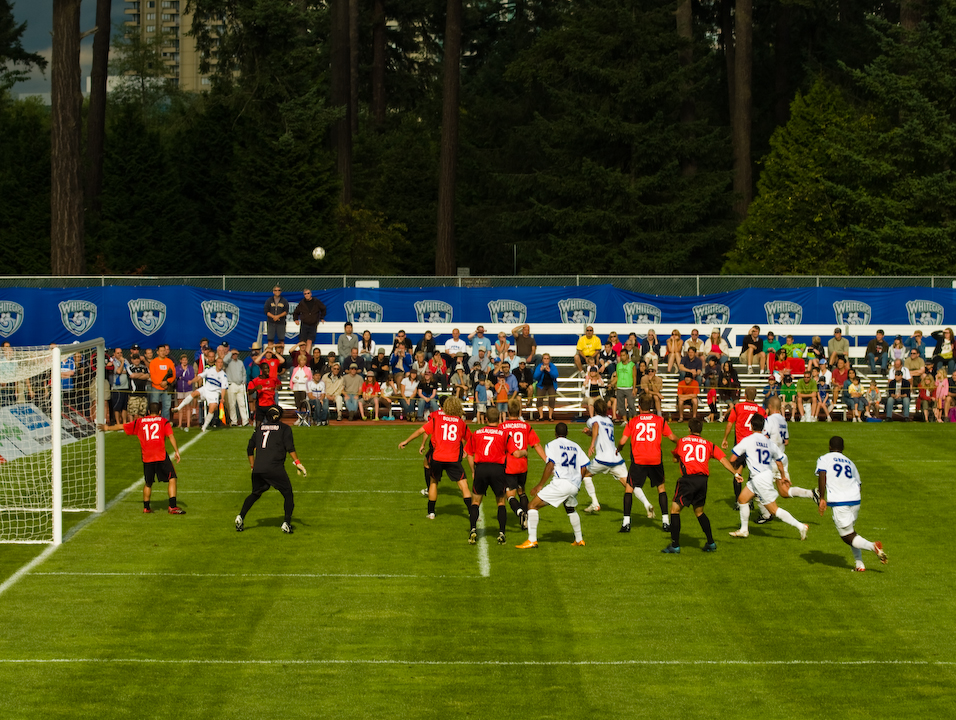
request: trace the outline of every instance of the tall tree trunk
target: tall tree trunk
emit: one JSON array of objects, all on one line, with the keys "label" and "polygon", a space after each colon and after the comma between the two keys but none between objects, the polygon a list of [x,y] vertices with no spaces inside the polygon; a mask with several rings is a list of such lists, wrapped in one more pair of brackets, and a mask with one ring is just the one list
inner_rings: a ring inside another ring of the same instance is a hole
[{"label": "tall tree trunk", "polygon": [[778,0],[777,5],[778,12],[776,27],[775,66],[775,92],[776,96],[775,109],[775,120],[778,127],[786,124],[789,118],[789,108],[791,97],[789,78],[791,47],[791,37],[792,5]]},{"label": "tall tree trunk", "polygon": [[728,108],[731,127],[733,127],[734,121],[735,93],[735,64],[734,21],[732,12],[734,0],[720,0],[721,42],[724,50],[726,69],[728,93]]},{"label": "tall tree trunk", "polygon": [[380,127],[385,124],[386,108],[385,85],[386,53],[387,48],[386,38],[385,0],[373,0],[372,25],[372,36],[373,52],[371,85],[372,83],[372,117],[376,126]]},{"label": "tall tree trunk", "polygon": [[454,220],[459,120],[459,96],[462,19],[462,0],[447,0],[447,12],[444,44],[442,114],[436,250],[436,275],[450,276],[456,273]]},{"label": "tall tree trunk", "polygon": [[97,31],[94,38],[91,78],[91,88],[87,122],[88,129],[87,150],[88,161],[86,191],[86,209],[94,215],[100,211],[100,194],[102,186],[102,171],[105,135],[105,113],[111,22],[111,0],[97,0],[96,11],[96,21]]},{"label": "tall tree trunk", "polygon": [[909,31],[915,31],[922,17],[923,5],[922,0],[902,0],[900,10],[900,19],[902,27]]},{"label": "tall tree trunk", "polygon": [[350,83],[349,106],[350,128],[353,137],[358,134],[359,78],[359,30],[358,26],[359,18],[358,0],[349,0],[349,71]]},{"label": "tall tree trunk", "polygon": [[[693,28],[692,5],[691,0],[679,0],[676,13],[677,29],[678,35],[684,43],[679,52],[679,63],[682,69],[687,71],[693,63]],[[692,95],[692,84],[685,80],[682,89],[681,122],[684,127],[684,137],[689,141],[691,140],[692,126],[696,119],[694,99]],[[682,165],[682,171],[685,176],[692,176],[697,172],[696,159],[689,154],[681,159]]]},{"label": "tall tree trunk", "polygon": [[80,89],[80,0],[53,0],[53,24],[51,90],[51,268],[53,275],[76,275],[85,272],[83,229],[83,196],[81,182],[81,119],[82,97]]},{"label": "tall tree trunk", "polygon": [[752,0],[736,0],[735,15],[735,91],[733,137],[734,161],[734,191],[737,196],[734,208],[739,220],[745,218],[752,198],[751,136],[752,114]]},{"label": "tall tree trunk", "polygon": [[342,186],[340,199],[343,204],[351,204],[351,152],[352,146],[350,108],[350,65],[349,42],[349,0],[331,0],[331,26],[332,42],[330,76],[331,104],[333,108],[342,108],[345,114],[333,124],[331,133],[334,150],[336,151],[336,167]]}]

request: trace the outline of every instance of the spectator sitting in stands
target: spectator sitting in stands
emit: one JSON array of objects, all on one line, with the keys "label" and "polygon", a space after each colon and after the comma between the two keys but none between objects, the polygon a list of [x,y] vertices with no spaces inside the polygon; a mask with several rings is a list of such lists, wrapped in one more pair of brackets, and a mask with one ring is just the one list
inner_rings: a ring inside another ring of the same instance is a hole
[{"label": "spectator sitting in stands", "polygon": [[427,369],[427,361],[425,358],[425,353],[422,351],[416,351],[412,363],[412,367],[418,374],[419,378],[424,378],[424,373]]},{"label": "spectator sitting in stands", "polygon": [[360,419],[364,419],[364,409],[362,401],[362,388],[363,380],[362,376],[358,375],[358,365],[352,362],[349,366],[348,372],[343,379],[343,392],[346,408],[349,413],[349,420],[354,421]]},{"label": "spectator sitting in stands", "polygon": [[491,371],[491,361],[488,352],[483,347],[478,349],[477,353],[478,354],[472,357],[472,365],[477,362],[483,371],[487,373]]},{"label": "spectator sitting in stands", "polygon": [[686,375],[690,375],[693,379],[699,383],[699,378],[703,371],[703,364],[701,360],[697,355],[695,348],[689,347],[686,357],[682,358],[679,368],[679,379],[683,379]]},{"label": "spectator sitting in stands", "polygon": [[904,347],[908,350],[916,349],[921,359],[926,358],[926,346],[922,331],[917,329],[910,338],[905,339],[903,342]]},{"label": "spectator sitting in stands", "polygon": [[417,373],[414,369],[398,383],[400,390],[399,402],[401,406],[403,419],[410,422],[414,420],[416,416],[417,394],[419,382]]},{"label": "spectator sitting in stands", "polygon": [[847,378],[844,384],[844,402],[847,408],[847,420],[851,420],[854,422],[862,422],[862,415],[866,404],[864,387],[862,381],[854,368],[849,368],[847,372]]},{"label": "spectator sitting in stands", "polygon": [[719,378],[719,367],[716,356],[708,358],[703,370],[703,386],[708,388],[717,387]]},{"label": "spectator sitting in stands", "polygon": [[368,368],[368,365],[377,354],[377,346],[372,337],[369,330],[364,330],[359,343],[359,353]]},{"label": "spectator sitting in stands", "polygon": [[759,335],[759,326],[754,325],[751,329],[749,334],[744,338],[741,344],[741,350],[740,361],[746,365],[748,374],[752,374],[754,364],[762,375],[765,371],[767,357],[764,351],[763,340]]},{"label": "spectator sitting in stands", "polygon": [[600,352],[602,347],[601,339],[595,335],[593,327],[587,325],[585,334],[580,337],[577,343],[574,358],[574,363],[577,369],[579,378],[584,376],[584,365],[588,357],[593,357],[596,359]]},{"label": "spectator sitting in stands", "polygon": [[362,420],[366,417],[368,411],[374,409],[373,421],[378,421],[380,418],[379,414],[380,406],[381,385],[376,380],[374,371],[370,370],[366,373],[365,379],[361,387],[362,409]]},{"label": "spectator sitting in stands", "polygon": [[391,369],[389,361],[386,355],[386,350],[382,347],[378,347],[375,356],[369,364],[369,369],[375,373],[375,379],[380,385],[386,381],[391,375]]},{"label": "spectator sitting in stands", "polygon": [[699,336],[699,332],[695,327],[691,332],[690,336],[687,341],[683,343],[681,352],[686,355],[687,352],[690,347],[695,347],[695,348],[699,357],[704,357],[704,351],[705,341]]},{"label": "spectator sitting in stands", "polygon": [[414,357],[413,352],[414,345],[403,329],[401,329],[397,332],[393,341],[392,352],[393,356],[396,352],[398,347],[400,346],[404,347],[405,351],[410,357]]},{"label": "spectator sitting in stands", "polygon": [[328,416],[329,408],[328,399],[325,390],[325,385],[321,375],[314,374],[312,380],[308,383],[307,390],[307,397],[313,424],[317,426],[323,426],[328,425]]},{"label": "spectator sitting in stands", "polygon": [[810,370],[806,368],[801,379],[797,381],[796,386],[797,393],[796,400],[796,404],[802,422],[810,422],[816,419],[817,415],[818,390],[816,381],[812,379]]},{"label": "spectator sitting in stands", "polygon": [[451,390],[454,396],[463,400],[467,398],[471,390],[470,376],[465,373],[463,366],[459,365],[458,369],[453,373],[450,379]]},{"label": "spectator sitting in stands", "polygon": [[444,356],[447,364],[451,372],[455,371],[457,362],[463,363],[466,373],[469,372],[469,367],[466,341],[460,337],[460,332],[458,328],[452,329],[452,337],[446,340]]},{"label": "spectator sitting in stands", "polygon": [[379,404],[383,419],[394,420],[396,413],[392,411],[394,407],[399,405],[398,400],[401,394],[401,392],[390,375],[384,383],[380,383]]},{"label": "spectator sitting in stands", "polygon": [[336,361],[331,366],[328,373],[321,377],[325,385],[326,398],[331,406],[334,402],[336,409],[337,419],[342,420],[344,415],[345,405],[343,394],[344,384],[344,377],[341,372],[341,365]]},{"label": "spectator sitting in stands", "polygon": [[829,358],[828,363],[832,368],[841,357],[845,362],[849,355],[849,343],[847,339],[843,337],[841,328],[837,326],[834,330],[834,336],[828,341],[827,350]]},{"label": "spectator sitting in stands", "polygon": [[678,330],[674,328],[666,343],[666,355],[668,363],[667,373],[675,372],[683,356],[684,343]]},{"label": "spectator sitting in stands", "polygon": [[764,398],[763,402],[763,406],[765,410],[768,408],[768,402],[771,397],[780,396],[780,381],[775,377],[772,374],[768,383],[763,389]]},{"label": "spectator sitting in stands", "polygon": [[866,393],[865,397],[867,408],[866,413],[869,418],[875,419],[879,419],[882,397],[876,382],[876,380],[871,380],[869,388]]},{"label": "spectator sitting in stands", "polygon": [[474,390],[474,400],[476,416],[476,422],[482,425],[485,421],[485,413],[487,409],[489,390],[489,381],[486,373],[482,370],[479,362],[476,359],[473,364],[473,368],[470,377],[471,383]]},{"label": "spectator sitting in stands", "polygon": [[603,397],[606,383],[596,369],[592,369],[586,377],[584,382],[583,395],[589,417],[594,417],[594,402],[599,398]]},{"label": "spectator sitting in stands", "polygon": [[716,356],[721,364],[729,360],[729,354],[730,350],[727,342],[720,334],[719,328],[714,327],[708,340],[704,343],[704,347],[703,351],[706,357]]},{"label": "spectator sitting in stands", "polygon": [[894,361],[892,364],[891,376],[897,371],[901,371],[903,378],[909,381],[913,381],[909,370],[904,365],[902,361]]},{"label": "spectator sitting in stands", "polygon": [[359,345],[359,337],[353,333],[353,326],[351,322],[344,323],[344,332],[338,337],[337,344],[337,358],[340,363],[344,363],[350,356],[352,347],[358,349]]},{"label": "spectator sitting in stands", "polygon": [[443,357],[440,353],[435,353],[427,362],[427,369],[441,388],[443,392],[448,392],[448,370]]},{"label": "spectator sitting in stands", "polygon": [[692,409],[688,420],[697,416],[699,401],[698,397],[700,389],[699,385],[695,378],[689,374],[685,374],[682,380],[678,385],[677,390],[677,396],[678,422],[684,422],[684,408],[689,403]]},{"label": "spectator sitting in stands", "polygon": [[902,337],[901,335],[897,335],[889,349],[889,361],[891,362],[897,359],[904,361],[908,358],[910,354],[903,344]]},{"label": "spectator sitting in stands", "polygon": [[718,382],[718,397],[730,406],[735,405],[739,396],[740,382],[736,371],[733,367],[729,360],[725,360],[721,366]]},{"label": "spectator sitting in stands", "polygon": [[438,410],[438,402],[437,397],[438,385],[431,373],[426,369],[417,390],[418,404],[418,414],[423,420],[427,420],[431,413]]},{"label": "spectator sitting in stands", "polygon": [[922,412],[924,418],[924,422],[929,422],[930,418],[930,412],[933,411],[935,403],[934,399],[935,389],[935,384],[931,374],[922,374],[919,386],[918,403],[918,410]]},{"label": "spectator sitting in stands", "polygon": [[[494,346],[494,357],[498,360],[504,360],[508,359],[508,352],[511,346],[509,341],[508,341],[506,333],[502,331],[498,333],[497,339]],[[503,413],[501,417],[505,417]]]},{"label": "spectator sitting in stands", "polygon": [[660,358],[661,343],[656,335],[655,329],[650,328],[647,335],[641,342],[641,354],[643,359],[647,362],[649,367],[653,367],[657,371]]},{"label": "spectator sitting in stands", "polygon": [[831,415],[834,404],[834,400],[830,385],[826,377],[822,375],[817,368],[811,371],[813,379],[817,380],[818,394],[818,401],[817,405],[818,411],[822,411],[828,423],[833,420]]},{"label": "spectator sitting in stands", "polygon": [[834,395],[834,402],[839,400],[845,383],[847,379],[849,369],[844,358],[840,357],[836,362],[836,366],[832,369],[830,382],[832,386]]},{"label": "spectator sitting in stands", "polygon": [[876,367],[877,363],[880,365],[880,371],[884,377],[887,375],[887,369],[889,358],[889,345],[885,340],[885,332],[880,328],[876,333],[876,337],[868,343],[865,354],[865,357],[868,364],[870,373],[874,375],[877,371]]},{"label": "spectator sitting in stands", "polygon": [[400,384],[402,379],[404,379],[412,369],[412,359],[408,354],[404,345],[400,343],[396,348],[395,354],[391,357],[390,364],[391,371],[396,384]]},{"label": "spectator sitting in stands", "polygon": [[662,405],[663,397],[662,392],[664,383],[653,368],[648,368],[647,373],[641,381],[642,398],[646,396],[650,401],[655,410],[658,415],[662,415]]},{"label": "spectator sitting in stands", "polygon": [[419,352],[423,353],[426,361],[435,356],[436,352],[436,343],[433,334],[430,330],[426,330],[421,340],[415,345],[414,352],[416,356]]},{"label": "spectator sitting in stands", "polygon": [[825,368],[827,364],[827,349],[823,347],[821,337],[819,336],[813,336],[811,343],[804,350],[803,356],[807,363],[807,367],[812,370],[815,368]]},{"label": "spectator sitting in stands", "polygon": [[767,355],[768,359],[780,349],[780,344],[775,335],[772,331],[768,331],[764,343],[764,350]]},{"label": "spectator sitting in stands", "polygon": [[945,366],[947,375],[952,374],[956,366],[956,342],[951,328],[945,328],[944,330],[931,332],[931,337],[936,341],[936,345],[932,355],[934,366],[934,371]]},{"label": "spectator sitting in stands", "polygon": [[351,365],[355,365],[357,369],[359,378],[363,378],[365,373],[371,367],[360,354],[358,346],[350,349],[350,354],[344,363],[346,367],[351,367]]},{"label": "spectator sitting in stands", "polygon": [[[919,351],[916,347],[907,351],[907,356],[902,363],[902,367],[906,369],[909,373],[911,381],[914,385],[921,382],[922,378],[926,373],[926,362],[919,355]],[[932,377],[931,367],[930,365],[930,374]],[[894,369],[896,365],[894,358]]]},{"label": "spectator sitting in stands", "polygon": [[781,409],[782,414],[787,418],[787,410],[789,409],[791,418],[795,418],[796,414],[796,410],[795,405],[797,392],[796,385],[793,380],[791,375],[789,369],[784,369],[782,376],[779,391],[782,404]]},{"label": "spectator sitting in stands", "polygon": [[910,381],[904,378],[901,370],[894,370],[894,379],[889,382],[886,403],[886,421],[893,421],[894,408],[901,404],[904,421],[911,422],[910,411],[911,385]]}]

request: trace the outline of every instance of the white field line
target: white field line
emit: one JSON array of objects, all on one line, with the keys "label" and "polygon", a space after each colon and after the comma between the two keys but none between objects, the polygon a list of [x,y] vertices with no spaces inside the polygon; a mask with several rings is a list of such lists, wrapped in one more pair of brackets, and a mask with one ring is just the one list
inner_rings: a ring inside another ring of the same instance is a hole
[{"label": "white field line", "polygon": [[[478,564],[481,577],[488,577],[490,574],[490,561],[488,551],[488,541],[487,534],[482,531],[478,544]],[[485,526],[483,511],[483,505],[479,505],[478,529],[483,530]]]},{"label": "white field line", "polygon": [[55,664],[126,664],[260,666],[275,665],[324,666],[347,665],[417,666],[510,667],[595,667],[618,666],[657,667],[689,666],[764,667],[768,666],[811,667],[908,666],[921,667],[950,667],[956,665],[956,661],[910,660],[695,660],[586,660],[574,661],[422,660],[359,659],[348,660],[326,659],[170,659],[148,658],[56,658],[6,659],[0,658],[1,665]]},{"label": "white field line", "polygon": [[[324,490],[320,489],[310,490],[303,490],[298,487],[294,489],[294,495],[307,494],[351,494],[355,495],[366,494],[407,494],[420,495],[420,490],[373,490],[353,488],[348,490]],[[249,489],[224,489],[222,490],[191,490],[187,491],[187,495],[204,495],[238,494],[249,495]],[[307,482],[300,478],[297,483]]]},{"label": "white field line", "polygon": [[[141,477],[114,497],[106,506],[103,513],[92,513],[71,528],[64,535],[63,539],[64,543],[74,536],[92,522],[102,515],[104,515],[117,504],[125,499],[127,495],[142,485],[145,478]],[[55,552],[58,546],[50,545],[39,555],[18,570],[0,585],[0,596],[1,596],[34,568],[40,565]],[[202,436],[201,433],[178,449],[181,453],[200,440]]]},{"label": "white field line", "polygon": [[333,578],[356,579],[446,579],[452,578],[471,579],[478,577],[474,575],[428,575],[373,573],[352,574],[348,573],[212,573],[160,572],[60,571],[48,572],[40,571],[32,573],[32,577],[51,576],[88,577],[117,577],[130,578],[141,577],[145,578],[160,577],[224,578]]}]

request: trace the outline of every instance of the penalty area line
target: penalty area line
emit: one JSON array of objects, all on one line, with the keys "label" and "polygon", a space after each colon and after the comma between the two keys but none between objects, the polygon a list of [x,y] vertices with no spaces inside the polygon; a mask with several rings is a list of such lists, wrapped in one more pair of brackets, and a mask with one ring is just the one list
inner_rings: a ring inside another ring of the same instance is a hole
[{"label": "penalty area line", "polygon": [[46,572],[40,571],[31,574],[35,577],[52,576],[83,577],[115,577],[130,578],[141,577],[145,578],[160,577],[223,578],[254,579],[273,578],[366,579],[476,579],[475,575],[427,575],[372,573],[360,574],[338,573],[217,573],[153,572],[67,571],[54,571]]},{"label": "penalty area line", "polygon": [[687,660],[601,660],[559,661],[444,660],[332,659],[245,659],[241,660],[223,659],[99,658],[64,658],[6,659],[0,658],[0,665],[55,664],[84,664],[88,663],[113,664],[202,665],[248,666],[287,665],[315,666],[356,665],[463,667],[599,667],[628,666],[649,667],[750,666],[754,667],[781,666],[849,667],[878,666],[948,667],[956,665],[955,661],[911,660]]},{"label": "penalty area line", "polygon": [[[107,503],[103,513],[92,513],[72,527],[64,534],[63,539],[64,543],[70,539],[99,517],[104,515],[124,499],[144,482],[142,475],[138,480],[123,490]],[[51,544],[36,557],[13,573],[9,578],[0,585],[0,597],[34,568],[40,565],[54,553],[59,546]],[[178,449],[181,453],[200,440],[203,435],[199,435]]]}]

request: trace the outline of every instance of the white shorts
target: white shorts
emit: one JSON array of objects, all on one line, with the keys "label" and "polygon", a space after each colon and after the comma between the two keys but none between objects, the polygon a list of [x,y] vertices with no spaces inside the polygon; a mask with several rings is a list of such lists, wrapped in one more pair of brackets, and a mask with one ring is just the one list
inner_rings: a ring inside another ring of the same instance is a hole
[{"label": "white shorts", "polygon": [[[783,457],[781,461],[784,467],[785,472],[788,479],[790,478],[789,467],[789,461],[788,456],[784,453]],[[775,481],[781,478],[779,469],[775,462],[772,467],[772,476]]]},{"label": "white shorts", "polygon": [[220,403],[220,390],[210,391],[204,388],[200,388],[200,398],[209,405],[218,404]]},{"label": "white shorts", "polygon": [[580,488],[569,481],[558,479],[554,479],[536,496],[544,502],[553,507],[558,507],[562,505],[573,508],[577,506],[577,495]]},{"label": "white shorts", "polygon": [[846,506],[837,506],[831,508],[834,522],[840,536],[843,537],[854,532],[854,525],[858,517],[860,504]]},{"label": "white shorts", "polygon": [[779,495],[775,486],[772,473],[766,472],[751,477],[747,483],[746,487],[755,495],[761,504],[766,505],[775,501]]},{"label": "white shorts", "polygon": [[626,463],[622,460],[613,464],[606,463],[597,459],[593,459],[587,466],[588,472],[592,475],[596,475],[605,473],[610,474],[621,481],[626,480],[628,473]]}]

